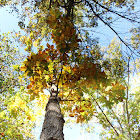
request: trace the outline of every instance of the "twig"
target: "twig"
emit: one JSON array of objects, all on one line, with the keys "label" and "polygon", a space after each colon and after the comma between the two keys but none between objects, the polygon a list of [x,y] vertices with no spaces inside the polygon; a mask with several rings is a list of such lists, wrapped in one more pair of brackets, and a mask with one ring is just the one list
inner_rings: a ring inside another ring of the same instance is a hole
[{"label": "twig", "polygon": [[94,97],[92,96],[93,99],[96,103],[98,107],[101,111],[107,121],[113,129],[117,135],[118,137],[119,135],[119,134],[115,128],[111,123],[104,112],[103,111],[102,109]]},{"label": "twig", "polygon": [[131,136],[130,127],[130,121],[129,123],[130,115],[128,109],[128,105],[129,91],[129,80],[130,76],[129,73],[130,75],[129,71],[130,73],[129,68],[130,56],[128,59],[128,79],[127,92],[126,103],[126,107],[127,119],[129,128],[129,132],[130,140],[131,140]]},{"label": "twig", "polygon": [[67,99],[62,99],[59,101],[81,101],[79,102],[83,101],[87,101],[90,102],[90,100],[86,100],[84,99],[80,100],[79,98],[79,100]]},{"label": "twig", "polygon": [[[58,91],[58,85],[62,74],[63,66],[63,62],[62,60],[61,67],[61,72],[57,82],[57,93]],[[64,57],[64,54],[63,55]]]},{"label": "twig", "polygon": [[124,131],[121,123],[119,118],[117,116],[113,110],[112,108],[112,111],[118,122],[121,128],[122,132],[123,134],[124,132]]}]

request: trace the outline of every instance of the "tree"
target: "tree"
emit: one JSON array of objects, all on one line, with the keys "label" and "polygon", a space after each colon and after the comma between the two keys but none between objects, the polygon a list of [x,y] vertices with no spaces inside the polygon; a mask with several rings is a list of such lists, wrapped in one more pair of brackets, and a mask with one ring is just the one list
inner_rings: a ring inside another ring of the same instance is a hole
[{"label": "tree", "polygon": [[[115,137],[117,139],[130,139],[130,138],[135,140],[139,139],[139,112],[138,110],[140,109],[139,100],[139,86],[136,88],[130,87],[134,89],[130,92],[129,91],[130,98],[129,96],[129,101],[126,105],[126,102],[123,102],[113,106],[112,107],[109,111],[109,109],[105,111],[105,113],[108,119],[113,123],[115,128],[116,128],[119,133],[119,137]],[[100,113],[98,117],[99,117],[99,121],[103,126],[103,130],[105,130],[101,132],[101,138],[104,139],[113,139],[114,137],[114,133],[112,128],[110,127],[105,119],[103,114]],[[102,109],[104,108],[103,106]],[[110,135],[107,134],[109,133]]]},{"label": "tree", "polygon": [[[90,88],[94,82],[96,87],[96,79],[102,84],[102,80],[106,81],[106,77],[105,72],[101,70],[101,66],[98,62],[94,62],[92,57],[85,55],[87,54],[82,54],[82,50],[76,49],[79,47],[78,43],[79,41],[72,23],[70,22],[68,17],[63,16],[61,12],[57,11],[58,15],[62,21],[57,23],[55,16],[53,20],[47,22],[51,25],[56,21],[56,30],[52,33],[52,37],[57,43],[57,48],[52,45],[47,44],[47,49],[43,51],[39,50],[38,54],[31,53],[31,54],[24,63],[24,66],[21,67],[21,70],[25,71],[28,76],[31,76],[31,83],[26,87],[29,89],[29,93],[33,94],[33,97],[38,94],[38,92],[43,90],[44,87],[51,88],[51,92],[49,101],[46,108],[46,114],[41,136],[41,139],[63,139],[63,135],[62,130],[64,121],[61,113],[59,108],[58,99],[58,93],[62,85],[64,84],[63,88],[68,91],[72,90],[71,91],[73,95],[75,91],[75,96],[80,99],[83,95],[81,87],[87,83]],[[83,121],[85,117],[79,114],[76,121]],[[84,111],[81,106],[76,113]],[[60,37],[56,34],[62,30],[62,34]],[[50,15],[56,12],[52,9]],[[72,112],[71,116],[75,115]],[[70,96],[69,98],[74,101]],[[58,25],[62,23],[62,26]],[[89,72],[87,75],[87,70]],[[62,36],[62,39],[59,38]],[[63,43],[63,47],[61,47],[62,45]],[[64,95],[65,97],[68,95]],[[52,17],[49,18],[52,19]],[[75,57],[78,56],[78,60],[77,57]],[[28,49],[30,52],[29,48]]]},{"label": "tree", "polygon": [[[117,93],[122,91],[118,89],[117,85],[118,84],[114,85],[114,89],[108,88],[108,90],[104,91],[98,91],[100,96],[101,95],[103,96],[99,98],[98,99],[98,103],[96,103],[98,107],[98,112],[95,117],[98,118],[98,123],[99,123],[103,126],[103,130],[100,135],[101,135],[101,139],[113,139],[114,137],[114,128],[116,129],[119,134],[120,135],[114,138],[119,139],[139,139],[139,111],[138,111],[140,106],[139,101],[139,79],[136,75],[138,76],[139,74],[139,62],[138,58],[137,61],[133,63],[137,66],[136,67],[130,63],[132,58],[126,59],[122,54],[120,46],[122,44],[114,39],[110,45],[108,47],[108,56],[105,57],[108,61],[108,63],[112,64],[110,71],[107,72],[109,77],[116,79],[118,79],[118,74],[119,72],[121,76],[119,79],[119,83],[124,83],[126,88],[125,92],[124,93],[126,98],[123,101],[116,104],[111,104],[110,100],[114,99],[109,97],[114,95],[112,93],[119,94]],[[121,74],[120,72],[124,71],[124,68],[128,69],[126,70],[127,78],[123,79]],[[133,73],[134,74],[133,70],[136,70],[135,75],[134,77]],[[104,95],[103,92],[107,92],[108,94]],[[116,67],[118,68],[116,70],[115,66]],[[113,127],[110,126],[113,124]]]},{"label": "tree", "polygon": [[6,140],[11,139],[16,140],[21,139],[19,140],[27,139],[32,137],[33,139],[32,129],[34,125],[35,117],[34,115],[33,117],[33,109],[32,111],[31,106],[29,95],[25,93],[27,92],[26,91],[25,87],[27,79],[21,80],[22,76],[22,74],[19,69],[20,67],[20,63],[23,59],[24,58],[19,52],[16,47],[13,46],[14,41],[9,34],[11,33],[7,34],[4,34],[0,36],[0,41],[1,39],[0,46],[1,46],[0,51],[1,55],[1,59],[0,64],[1,62],[0,85],[0,135],[0,139],[4,139]]},{"label": "tree", "polygon": [[[94,1],[96,0],[88,1],[89,0],[77,1],[72,0],[64,1],[58,0],[54,1],[50,0],[51,1],[40,1],[30,2],[34,6],[29,7],[27,2],[22,3],[23,9],[25,6],[25,11],[30,20],[28,26],[22,21],[19,22],[19,26],[26,32],[26,35],[19,34],[18,39],[26,46],[26,50],[29,54],[20,70],[25,71],[25,76],[30,78],[30,84],[27,86],[28,92],[31,96],[31,100],[35,99],[44,88],[50,89],[50,97],[46,109],[46,113],[41,136],[41,139],[63,139],[63,127],[64,121],[60,109],[59,102],[62,103],[62,111],[69,112],[69,117],[75,117],[77,123],[88,122],[97,111],[95,107],[98,106],[105,118],[116,135],[112,137],[119,137],[120,134],[107,117],[99,104],[100,103],[109,110],[116,104],[125,100],[128,102],[128,98],[125,94],[126,86],[125,82],[126,70],[126,60],[124,60],[124,55],[121,51],[118,58],[113,56],[113,59],[106,59],[105,56],[107,53],[101,51],[99,44],[97,39],[93,37],[87,29],[92,29],[97,27],[99,23],[98,20],[102,21],[107,26],[113,31],[128,50],[128,56],[132,55],[139,56],[139,46],[135,47],[132,45],[135,43],[129,44],[123,39],[115,28],[113,28],[114,15],[127,20],[136,24],[138,24],[139,20],[134,10],[135,1]],[[134,42],[138,40],[139,36],[135,35],[138,33],[138,29],[133,29],[135,36]],[[53,41],[54,45],[47,44],[46,46],[44,45],[46,41]],[[125,10],[130,12],[130,13],[122,11],[118,12],[122,7]],[[37,46],[37,52],[32,48]],[[22,18],[27,15],[24,13]],[[31,15],[31,11],[36,11],[33,13]],[[129,137],[131,140],[131,133]],[[96,102],[96,106],[93,103]],[[98,116],[99,119],[100,114]],[[113,44],[117,48],[117,47]]]}]

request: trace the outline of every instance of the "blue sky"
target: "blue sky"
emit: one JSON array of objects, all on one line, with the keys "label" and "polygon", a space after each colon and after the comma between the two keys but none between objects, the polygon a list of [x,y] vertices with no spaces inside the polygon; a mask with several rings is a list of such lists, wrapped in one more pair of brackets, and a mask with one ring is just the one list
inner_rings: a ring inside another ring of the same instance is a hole
[{"label": "blue sky", "polygon": [[18,19],[16,18],[17,17],[11,14],[6,10],[9,8],[1,8],[0,11],[0,33],[11,31],[16,30],[18,31],[20,28],[18,26]]}]

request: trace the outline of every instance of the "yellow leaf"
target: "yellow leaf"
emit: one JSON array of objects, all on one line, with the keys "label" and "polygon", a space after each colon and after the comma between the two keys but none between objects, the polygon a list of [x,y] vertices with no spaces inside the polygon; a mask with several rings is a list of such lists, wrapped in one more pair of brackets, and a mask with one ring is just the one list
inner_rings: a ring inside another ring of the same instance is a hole
[{"label": "yellow leaf", "polygon": [[31,81],[30,85],[35,85],[35,82],[33,81]]},{"label": "yellow leaf", "polygon": [[49,75],[46,75],[45,78],[48,82],[49,79]]},{"label": "yellow leaf", "polygon": [[77,123],[81,122],[80,121],[79,116],[77,119]]},{"label": "yellow leaf", "polygon": [[33,46],[36,47],[37,47],[37,41],[36,39],[34,43],[33,41]]},{"label": "yellow leaf", "polygon": [[27,118],[27,119],[31,120],[31,116],[29,114]]},{"label": "yellow leaf", "polygon": [[24,71],[28,68],[26,66],[22,66],[20,69],[22,71]]}]

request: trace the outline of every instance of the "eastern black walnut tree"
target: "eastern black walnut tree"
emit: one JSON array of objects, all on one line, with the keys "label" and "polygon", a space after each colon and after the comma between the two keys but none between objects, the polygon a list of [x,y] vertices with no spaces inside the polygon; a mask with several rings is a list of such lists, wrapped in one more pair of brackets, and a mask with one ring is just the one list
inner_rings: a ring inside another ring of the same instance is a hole
[{"label": "eastern black walnut tree", "polygon": [[[134,34],[131,38],[134,42],[126,42],[121,36],[118,31],[113,26],[117,16],[120,20],[120,18],[138,25],[140,21],[135,10],[135,1],[131,0],[106,1],[102,0],[99,1],[95,0],[44,0],[40,1],[30,1],[32,2],[22,1],[22,6],[24,10],[22,15],[22,19],[27,16],[29,17],[29,22],[27,26],[23,21],[19,21],[19,25],[26,33],[25,37],[19,33],[17,38],[27,47],[25,49],[29,54],[20,70],[25,72],[25,76],[30,78],[30,83],[27,87],[31,100],[33,100],[39,96],[39,92],[43,92],[43,89],[50,89],[50,97],[46,107],[46,112],[41,134],[40,139],[43,140],[63,140],[64,136],[63,131],[64,119],[61,113],[60,104],[64,113],[68,112],[70,117],[75,117],[77,123],[81,123],[88,122],[95,115],[100,121],[104,118],[109,127],[113,132],[112,138],[121,138],[124,132],[116,127],[114,125],[103,111],[102,107],[106,107],[110,111],[113,107],[113,106],[121,102],[125,102],[126,106],[126,118],[128,126],[128,133],[127,137],[131,139],[136,136],[131,135],[130,128],[131,126],[129,121],[130,117],[128,109],[128,90],[127,85],[125,82],[125,77],[128,69],[128,78],[129,76],[129,63],[127,66],[127,60],[133,55],[134,58],[140,56],[138,41],[139,43],[139,31],[136,27],[130,31]],[[110,53],[101,51],[98,41],[94,36],[90,35],[91,30],[98,27],[99,22],[103,22],[107,27],[115,33],[118,38],[126,48],[127,54],[123,53],[120,48],[114,42],[110,48]],[[106,54],[110,54],[110,58],[107,59]],[[97,106],[101,112],[101,115],[96,108]],[[36,52],[34,47],[37,47]],[[105,126],[105,123],[101,122]]]}]

